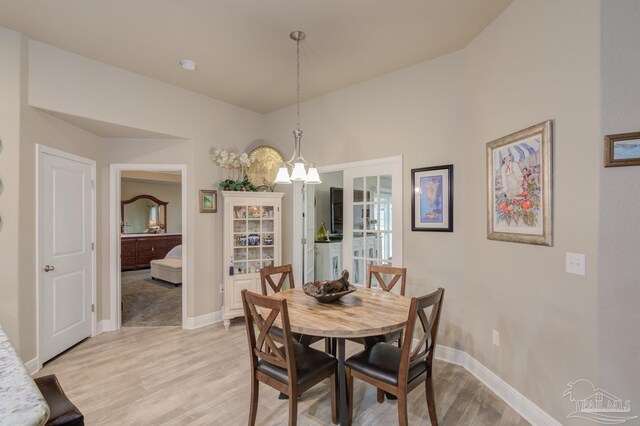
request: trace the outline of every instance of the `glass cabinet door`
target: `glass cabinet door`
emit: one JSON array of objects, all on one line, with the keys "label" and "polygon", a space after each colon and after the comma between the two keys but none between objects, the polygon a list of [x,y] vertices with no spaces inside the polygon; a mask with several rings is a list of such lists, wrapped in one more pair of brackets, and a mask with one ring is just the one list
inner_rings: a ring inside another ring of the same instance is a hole
[{"label": "glass cabinet door", "polygon": [[274,206],[250,205],[234,205],[233,210],[233,253],[234,275],[258,273],[264,267],[269,267],[274,265],[275,228],[274,223]]}]

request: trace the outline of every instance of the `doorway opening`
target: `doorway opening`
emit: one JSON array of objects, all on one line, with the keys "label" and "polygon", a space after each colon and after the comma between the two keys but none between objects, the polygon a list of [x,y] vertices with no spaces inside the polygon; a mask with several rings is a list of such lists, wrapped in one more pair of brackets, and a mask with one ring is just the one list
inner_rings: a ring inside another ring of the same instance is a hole
[{"label": "doorway opening", "polygon": [[186,234],[187,225],[186,204],[186,165],[111,165],[112,202],[111,209],[111,253],[116,262],[111,262],[111,285],[112,317],[117,320],[114,328],[133,327],[186,326],[187,265]]},{"label": "doorway opening", "polygon": [[294,270],[300,271],[303,282],[337,279],[345,268],[350,274],[350,282],[359,285],[365,284],[368,264],[402,266],[402,208],[402,157],[390,157],[381,159],[319,167],[322,184],[303,187],[301,191],[294,190],[294,243],[302,240],[302,250],[294,250]]},{"label": "doorway opening", "polygon": [[120,180],[121,226],[120,241],[121,263],[121,327],[181,326],[182,322],[181,302],[182,268],[182,256],[181,173],[172,171],[157,172],[141,171],[122,171]]},{"label": "doorway opening", "polygon": [[342,170],[321,173],[322,183],[314,187],[315,202],[313,208],[313,221],[312,229],[309,229],[309,233],[314,236],[314,257],[309,259],[306,265],[308,271],[313,265],[314,275],[314,280],[331,280],[338,279],[343,269],[342,242],[344,236],[343,221],[343,202],[344,174]]}]

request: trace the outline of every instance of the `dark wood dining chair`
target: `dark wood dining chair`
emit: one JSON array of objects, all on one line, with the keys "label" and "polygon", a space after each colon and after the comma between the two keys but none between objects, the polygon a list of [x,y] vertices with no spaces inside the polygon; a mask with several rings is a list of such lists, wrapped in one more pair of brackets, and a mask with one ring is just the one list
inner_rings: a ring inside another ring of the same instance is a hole
[{"label": "dark wood dining chair", "polygon": [[[375,265],[369,265],[368,270],[367,288],[371,288],[371,284],[374,278],[382,291],[391,291],[400,281],[400,296],[404,296],[404,291],[407,279],[407,268],[398,268],[393,266]],[[398,341],[398,347],[402,347],[402,332],[396,331],[396,332],[374,337],[376,341],[392,342],[396,340]],[[385,280],[385,276],[389,276],[389,281]]]},{"label": "dark wood dining chair", "polygon": [[[249,419],[249,426],[255,425],[259,398],[259,382],[265,383],[289,397],[289,425],[294,426],[297,422],[297,410],[299,395],[327,378],[330,378],[332,422],[337,425],[337,359],[331,355],[296,342],[292,338],[286,300],[281,300],[257,294],[244,289],[242,293],[242,298],[251,364],[251,397]],[[282,338],[271,332],[274,322],[280,316]],[[266,318],[258,312],[258,308],[263,312]]]},{"label": "dark wood dining chair", "polygon": [[[399,294],[403,296],[405,295],[406,278],[406,268],[402,268],[382,265],[368,265],[368,278],[366,284],[366,288],[371,288],[374,277],[377,284],[383,291],[391,291],[399,281],[400,283],[400,289]],[[390,277],[388,281],[382,275],[389,275]]]},{"label": "dark wood dining chair", "polygon": [[[379,287],[386,292],[391,292],[398,282],[400,284],[399,295],[405,296],[406,276],[406,268],[378,265],[368,265],[368,278],[366,284],[366,288],[371,288],[374,279]],[[398,341],[398,347],[402,346],[402,331],[398,331],[378,336],[367,339],[365,344],[368,346],[375,343],[382,342],[389,342]],[[384,278],[388,276],[388,281]]]},{"label": "dark wood dining chair", "polygon": [[[260,276],[262,295],[266,296],[274,293],[278,293],[284,289],[291,289],[295,288],[295,283],[292,266],[291,264],[264,268],[260,270]],[[309,336],[293,333],[294,340],[295,340],[307,346],[324,339],[316,336]],[[327,352],[330,352],[328,339],[325,344]],[[278,328],[274,326],[274,332],[278,334]],[[285,288],[285,283],[289,287]]]},{"label": "dark wood dining chair", "polygon": [[[277,293],[283,290],[286,282],[289,288],[295,288],[292,266],[290,263],[285,265],[270,267],[266,267],[260,270],[261,291],[264,296],[269,295],[269,287],[272,293]],[[279,274],[278,283],[276,284],[273,277],[278,276]]]},{"label": "dark wood dining chair", "polygon": [[[349,358],[346,362],[346,368],[349,408],[349,418],[351,423],[353,408],[353,379],[357,378],[375,386],[380,390],[396,396],[398,401],[398,413],[400,426],[406,426],[408,422],[407,401],[408,393],[424,382],[429,415],[432,425],[438,424],[435,402],[435,397],[433,379],[433,360],[444,293],[444,289],[440,288],[429,295],[416,298],[412,298],[406,327],[404,333],[403,346],[399,348],[388,343],[380,342]],[[424,332],[412,350],[412,344],[418,319]],[[425,311],[431,309],[429,317]]]},{"label": "dark wood dining chair", "polygon": [[[295,288],[292,266],[291,264],[273,267],[267,267],[260,270],[260,278],[262,295],[267,296],[274,293],[278,293],[284,289],[286,283],[289,288]],[[272,329],[272,333],[279,335],[282,339],[282,332],[280,328],[274,326]],[[303,335],[296,333],[292,333],[294,340],[299,342]],[[279,276],[277,285],[275,282],[274,277]],[[268,291],[270,287],[271,292]]]}]

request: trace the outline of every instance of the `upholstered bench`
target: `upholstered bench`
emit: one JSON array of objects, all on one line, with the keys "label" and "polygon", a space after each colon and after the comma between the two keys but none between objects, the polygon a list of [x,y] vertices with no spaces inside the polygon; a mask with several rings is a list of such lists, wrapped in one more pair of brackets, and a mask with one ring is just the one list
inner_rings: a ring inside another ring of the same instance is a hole
[{"label": "upholstered bench", "polygon": [[150,262],[152,279],[158,279],[175,284],[176,286],[182,283],[182,246],[178,245],[169,252],[164,259],[153,260]]},{"label": "upholstered bench", "polygon": [[46,376],[35,378],[35,382],[50,409],[50,414],[46,426],[84,426],[84,415],[70,401],[64,393],[55,375],[51,374]]}]

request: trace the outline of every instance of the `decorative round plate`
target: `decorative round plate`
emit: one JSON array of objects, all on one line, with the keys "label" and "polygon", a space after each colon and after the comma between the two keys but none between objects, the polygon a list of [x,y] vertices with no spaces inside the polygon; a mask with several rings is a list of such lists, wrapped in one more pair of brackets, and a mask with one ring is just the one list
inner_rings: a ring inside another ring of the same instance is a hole
[{"label": "decorative round plate", "polygon": [[254,156],[255,160],[246,170],[246,174],[250,181],[255,187],[266,186],[270,188],[273,186],[278,170],[284,160],[281,153],[276,149],[270,146],[258,146],[249,153],[249,157]]}]

